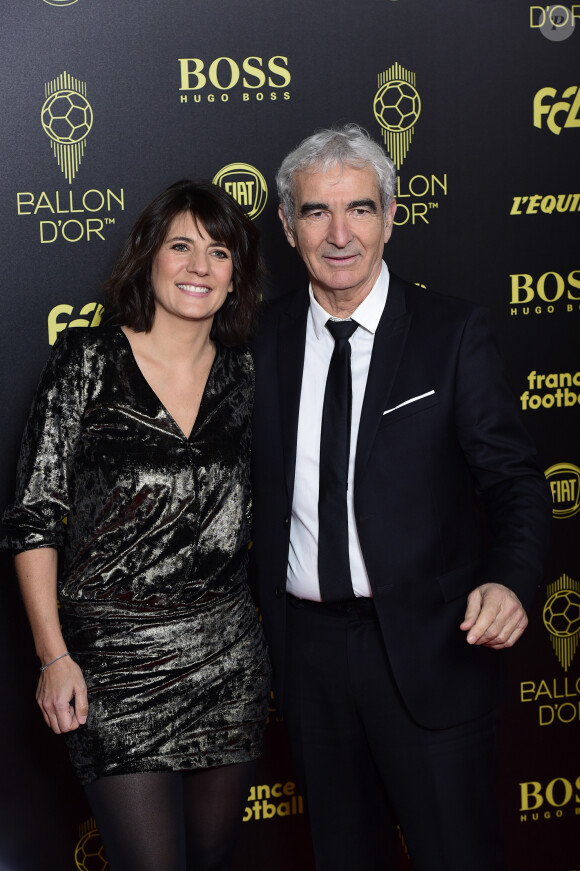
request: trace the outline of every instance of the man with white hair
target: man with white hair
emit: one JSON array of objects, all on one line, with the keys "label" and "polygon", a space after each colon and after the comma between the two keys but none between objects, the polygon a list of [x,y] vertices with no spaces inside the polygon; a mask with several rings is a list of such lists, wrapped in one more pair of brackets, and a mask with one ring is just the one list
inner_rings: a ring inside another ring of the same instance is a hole
[{"label": "man with white hair", "polygon": [[497,871],[504,868],[498,807],[495,795],[497,713],[503,686],[503,650],[515,644],[527,625],[526,611],[540,582],[551,514],[549,491],[503,375],[486,311],[472,304],[406,283],[390,273],[382,257],[395,217],[395,170],[382,148],[355,124],[310,136],[284,160],[277,176],[281,219],[287,239],[305,262],[311,286],[266,305],[254,347],[256,378],[253,451],[255,515],[254,548],[263,619],[271,650],[278,707],[286,720],[298,779],[307,801],[318,871],[382,871],[396,867],[396,823],[401,827],[415,871]]}]

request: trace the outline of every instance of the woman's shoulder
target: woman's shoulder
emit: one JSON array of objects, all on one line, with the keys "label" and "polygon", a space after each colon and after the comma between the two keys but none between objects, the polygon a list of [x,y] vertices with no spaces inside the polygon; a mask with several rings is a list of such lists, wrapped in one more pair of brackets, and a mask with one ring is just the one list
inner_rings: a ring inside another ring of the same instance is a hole
[{"label": "woman's shoulder", "polygon": [[217,346],[219,354],[232,365],[249,371],[253,371],[254,364],[252,355],[247,345],[232,347],[227,347],[220,344]]},{"label": "woman's shoulder", "polygon": [[227,380],[241,384],[246,383],[252,388],[254,381],[254,361],[251,353],[247,346],[228,347],[218,344],[217,347],[217,353],[221,364],[222,370],[226,375]]},{"label": "woman's shoulder", "polygon": [[47,377],[49,381],[56,380],[77,378],[83,381],[92,374],[98,375],[108,363],[118,361],[122,346],[120,343],[121,331],[119,327],[69,327],[59,335],[44,368],[42,378]]},{"label": "woman's shoulder", "polygon": [[102,327],[74,327],[68,328],[59,335],[53,347],[53,356],[64,358],[80,358],[92,352],[100,353],[107,352],[114,354],[121,334],[121,327]]}]

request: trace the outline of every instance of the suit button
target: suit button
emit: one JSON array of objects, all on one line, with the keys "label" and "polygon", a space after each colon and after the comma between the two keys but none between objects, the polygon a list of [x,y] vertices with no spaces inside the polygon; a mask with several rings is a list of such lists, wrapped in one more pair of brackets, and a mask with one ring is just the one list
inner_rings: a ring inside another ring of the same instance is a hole
[{"label": "suit button", "polygon": [[283,525],[284,528],[288,528],[290,521],[288,516],[285,516],[282,521]]},{"label": "suit button", "polygon": [[285,589],[281,586],[277,586],[275,589],[275,597],[279,599],[283,597],[285,594]]}]

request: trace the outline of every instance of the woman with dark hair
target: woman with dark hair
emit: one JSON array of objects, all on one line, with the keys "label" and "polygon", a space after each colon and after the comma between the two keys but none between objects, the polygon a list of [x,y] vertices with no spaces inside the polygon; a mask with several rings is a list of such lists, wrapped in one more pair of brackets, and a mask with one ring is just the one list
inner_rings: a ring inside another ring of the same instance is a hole
[{"label": "woman with dark hair", "polygon": [[140,215],[106,285],[104,327],[67,330],[56,344],[42,376],[24,436],[19,466],[16,501],[4,516],[41,667],[37,698],[47,724],[56,733],[62,733],[99,825],[112,871],[174,871],[228,868],[267,718],[270,668],[262,632],[245,579],[250,525],[249,423],[253,393],[253,362],[244,346],[258,305],[261,268],[255,227],[235,202],[216,185],[182,181],[165,190]]}]

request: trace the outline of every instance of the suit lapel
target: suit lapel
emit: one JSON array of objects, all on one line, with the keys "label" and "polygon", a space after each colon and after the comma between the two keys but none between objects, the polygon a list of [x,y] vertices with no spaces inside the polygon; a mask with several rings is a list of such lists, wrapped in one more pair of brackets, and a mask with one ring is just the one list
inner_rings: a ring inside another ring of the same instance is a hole
[{"label": "suit lapel", "polygon": [[287,307],[282,313],[279,321],[278,344],[278,371],[280,414],[281,420],[287,493],[290,501],[293,492],[296,457],[296,449],[299,409],[304,360],[307,318],[309,306],[308,294],[298,293],[292,295]]},{"label": "suit lapel", "polygon": [[355,463],[355,482],[361,474],[367,462],[384,411],[387,406],[397,374],[405,345],[412,316],[406,309],[404,286],[403,282],[391,273],[387,301],[375,337],[360,420]]}]

